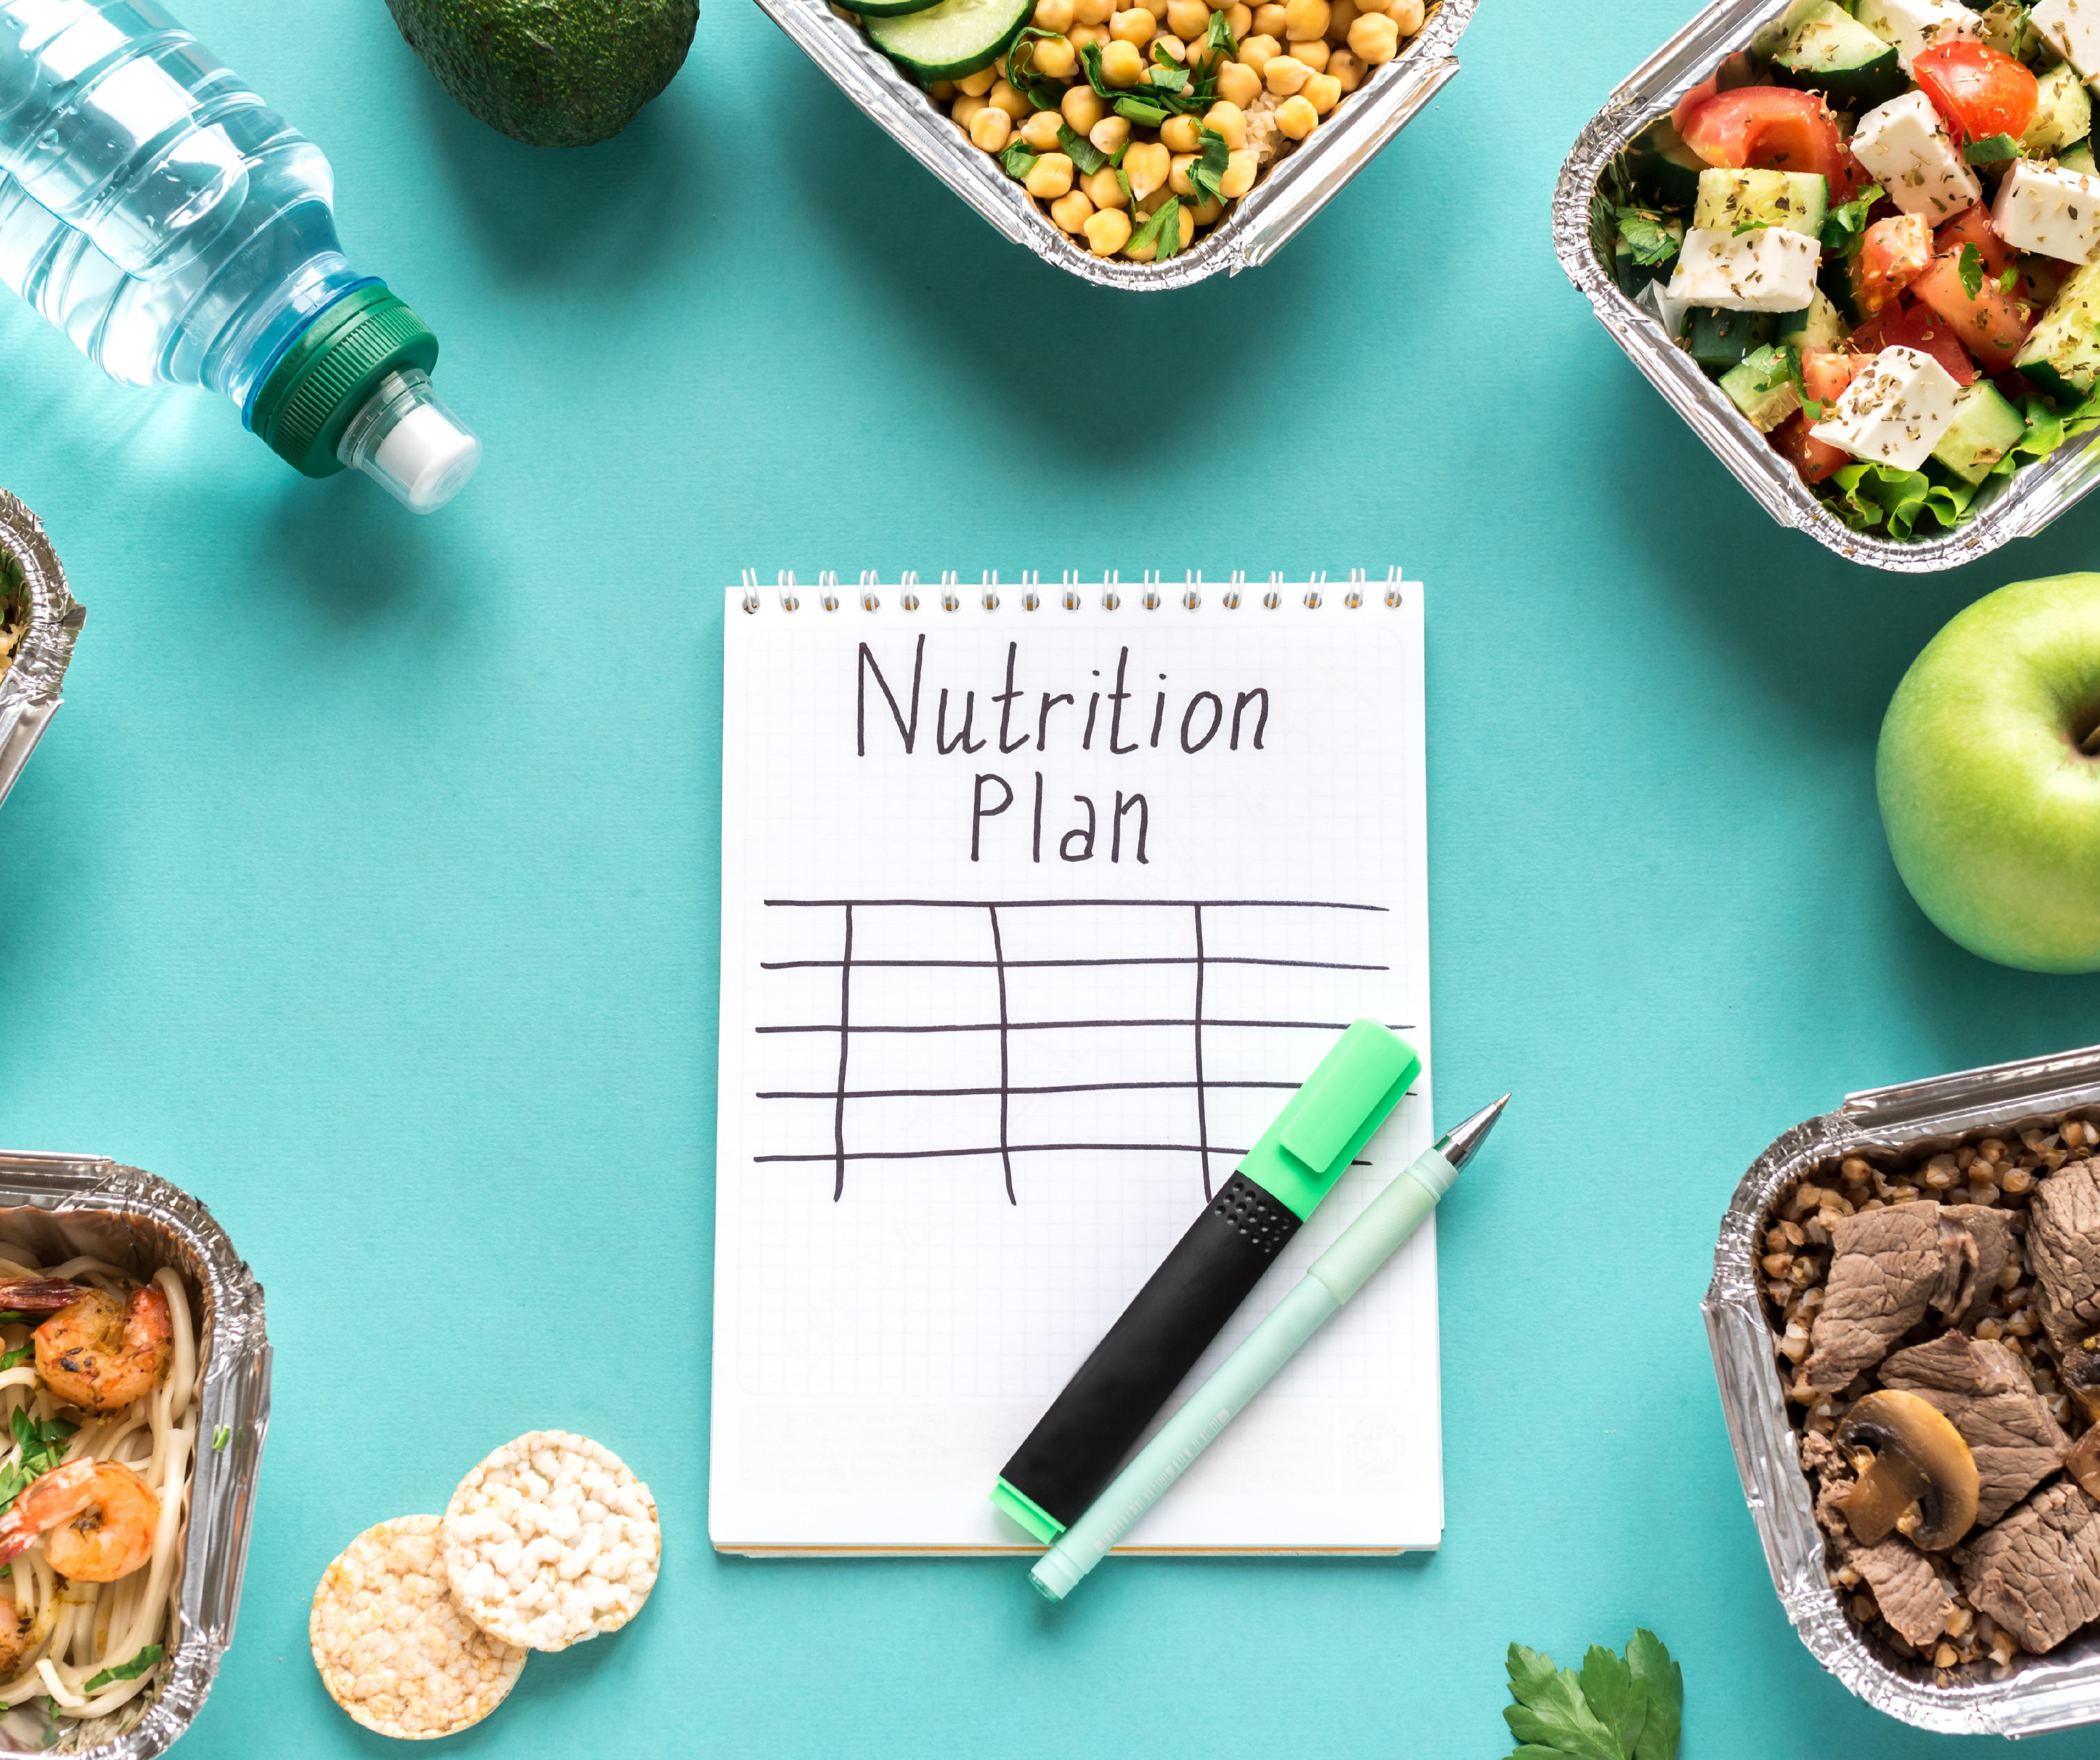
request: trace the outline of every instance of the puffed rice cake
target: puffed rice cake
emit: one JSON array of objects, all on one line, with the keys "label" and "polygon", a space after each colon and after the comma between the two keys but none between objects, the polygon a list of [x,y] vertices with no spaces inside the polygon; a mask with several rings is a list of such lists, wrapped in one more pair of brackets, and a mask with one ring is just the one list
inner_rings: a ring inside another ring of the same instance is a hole
[{"label": "puffed rice cake", "polygon": [[660,1529],[651,1493],[617,1456],[593,1441],[564,1431],[535,1431],[499,1448],[466,1476],[448,1506],[443,1534],[444,1566],[456,1602],[484,1630],[504,1643],[552,1652],[620,1628],[640,1610],[655,1581],[660,1552]]},{"label": "puffed rice cake", "polygon": [[522,1672],[528,1652],[492,1637],[468,1618],[451,1597],[441,1557],[442,1517],[423,1514],[380,1523],[359,1536],[325,1570],[313,1599],[309,1638],[315,1664],[331,1697],[360,1724],[390,1738],[419,1740],[448,1736],[479,1723],[502,1701]]}]

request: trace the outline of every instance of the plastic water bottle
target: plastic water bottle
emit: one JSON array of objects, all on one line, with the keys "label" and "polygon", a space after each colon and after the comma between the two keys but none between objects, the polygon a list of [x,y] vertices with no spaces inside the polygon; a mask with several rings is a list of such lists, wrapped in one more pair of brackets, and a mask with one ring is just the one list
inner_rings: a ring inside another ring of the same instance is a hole
[{"label": "plastic water bottle", "polygon": [[232,399],[247,426],[302,473],[318,477],[355,467],[418,513],[439,507],[461,487],[480,460],[480,443],[430,389],[438,339],[400,299],[344,258],[333,220],[333,175],[325,158],[152,0],[0,0],[0,277],[120,382],[205,386]]}]

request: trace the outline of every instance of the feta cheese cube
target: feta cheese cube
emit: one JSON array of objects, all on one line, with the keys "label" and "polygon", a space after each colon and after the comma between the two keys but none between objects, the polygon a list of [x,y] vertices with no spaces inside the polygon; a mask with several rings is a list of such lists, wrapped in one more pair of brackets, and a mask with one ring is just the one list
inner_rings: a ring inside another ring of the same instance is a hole
[{"label": "feta cheese cube", "polygon": [[1992,228],[2013,248],[2079,264],[2090,263],[2100,252],[2100,178],[2021,159],[2003,178],[1992,211]]},{"label": "feta cheese cube", "polygon": [[1820,253],[1816,240],[1780,227],[1761,227],[1737,235],[1716,230],[1688,229],[1666,293],[1670,300],[1687,305],[1759,312],[1785,313],[1800,310],[1811,303]]},{"label": "feta cheese cube", "polygon": [[[1980,16],[1956,0],[1858,0],[1855,15],[1859,22],[1896,48],[1899,64],[1907,73],[1916,54],[1938,43],[1963,38],[1981,40],[1983,28]],[[2076,0],[2044,0],[2044,4],[2075,4]]]},{"label": "feta cheese cube", "polygon": [[1882,350],[1842,395],[1829,418],[1811,426],[1812,437],[1842,448],[1861,460],[1908,470],[1917,470],[1953,421],[1961,387],[1932,356],[1908,347],[1893,346]]},{"label": "feta cheese cube", "polygon": [[2046,43],[2072,66],[2082,78],[2090,79],[2100,74],[2100,0],[2040,0],[2028,15],[2033,26]]},{"label": "feta cheese cube", "polygon": [[1861,119],[1851,145],[1853,153],[1883,187],[1896,205],[1907,213],[1921,214],[1935,226],[1981,200],[1981,183],[1961,157],[1925,92],[1914,90],[1868,111]]}]

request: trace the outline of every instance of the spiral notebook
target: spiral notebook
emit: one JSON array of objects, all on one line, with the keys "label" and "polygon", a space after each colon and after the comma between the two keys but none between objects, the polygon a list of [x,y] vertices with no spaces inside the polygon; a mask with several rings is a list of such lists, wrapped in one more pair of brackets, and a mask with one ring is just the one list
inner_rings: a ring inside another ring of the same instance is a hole
[{"label": "spiral notebook", "polygon": [[[1425,829],[1423,589],[1413,583],[883,584],[731,589],[725,615],[720,1077],[709,1525],[718,1549],[757,1554],[1025,1552],[1038,1548],[987,1501],[1003,1462],[1291,1092],[1352,1019],[1384,1020],[1421,1051],[1420,1080],[1191,1375],[1206,1377],[1432,1132]],[[1131,1536],[1132,1552],[1380,1552],[1436,1546],[1443,1529],[1434,1223],[1282,1372]]]}]

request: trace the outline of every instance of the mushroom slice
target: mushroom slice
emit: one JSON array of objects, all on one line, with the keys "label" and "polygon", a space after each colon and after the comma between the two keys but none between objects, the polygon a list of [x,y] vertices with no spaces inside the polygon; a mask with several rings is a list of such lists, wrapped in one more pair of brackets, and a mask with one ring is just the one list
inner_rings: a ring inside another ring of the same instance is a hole
[{"label": "mushroom slice", "polygon": [[2100,1423],[2087,1429],[2066,1458],[2064,1463],[2067,1473],[2088,1494],[2100,1502]]},{"label": "mushroom slice", "polygon": [[[1971,1450],[1949,1420],[1929,1401],[1913,1393],[1884,1389],[1868,1395],[1851,1409],[1836,1432],[1835,1445],[1858,1467],[1860,1482],[1838,1503],[1847,1524],[1861,1543],[1873,1545],[1898,1528],[1920,1548],[1934,1551],[1950,1547],[1973,1526],[1979,1503],[1979,1476]],[[1920,1507],[1917,1516],[1908,1514],[1913,1503]]]}]

